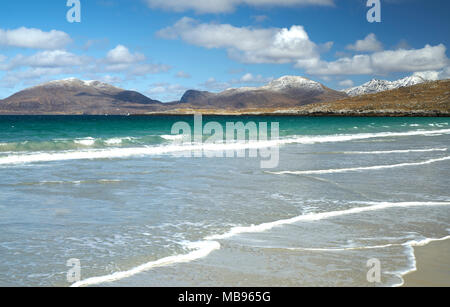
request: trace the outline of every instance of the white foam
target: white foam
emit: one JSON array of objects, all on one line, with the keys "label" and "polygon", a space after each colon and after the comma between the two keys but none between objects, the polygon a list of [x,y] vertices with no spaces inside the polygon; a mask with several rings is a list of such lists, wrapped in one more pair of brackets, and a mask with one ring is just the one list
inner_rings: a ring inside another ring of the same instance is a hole
[{"label": "white foam", "polygon": [[446,148],[432,148],[430,149],[415,149],[401,150],[381,151],[377,151],[359,152],[353,151],[355,152],[342,152],[345,154],[369,155],[388,154],[408,153],[413,153],[432,152],[445,152],[449,150]]},{"label": "white foam", "polygon": [[177,140],[183,140],[184,136],[185,135],[161,135],[160,137],[166,140],[174,141]]},{"label": "white foam", "polygon": [[406,163],[390,165],[385,165],[365,167],[348,168],[340,169],[315,170],[301,171],[294,171],[272,172],[267,172],[267,173],[279,175],[315,175],[322,174],[343,173],[365,171],[377,170],[397,168],[403,167],[416,166],[426,165],[434,163],[439,162],[450,160],[450,156],[441,158],[431,159],[426,161],[413,163]]},{"label": "white foam", "polygon": [[450,205],[450,202],[404,202],[400,203],[384,202],[379,203],[367,202],[367,204],[374,204],[374,205],[363,207],[359,207],[346,210],[320,213],[316,213],[298,216],[290,219],[280,220],[262,224],[243,227],[235,227],[225,234],[211,236],[204,239],[209,240],[218,240],[227,239],[240,234],[249,233],[254,233],[267,231],[280,226],[292,224],[300,222],[307,222],[316,221],[347,215],[357,214],[365,212],[382,210],[392,208],[404,208],[426,206],[446,206]]},{"label": "white foam", "polygon": [[172,264],[190,262],[208,256],[212,252],[221,248],[219,242],[213,242],[205,241],[201,242],[192,243],[190,247],[195,249],[194,251],[185,255],[180,255],[172,256],[144,264],[127,271],[117,272],[109,275],[91,278],[75,283],[70,287],[83,287],[102,283],[111,282],[126,278],[149,270],[158,267],[172,265]]},{"label": "white foam", "polygon": [[369,139],[374,138],[395,137],[418,136],[433,136],[437,134],[450,134],[450,129],[440,129],[438,130],[423,130],[403,132],[392,132],[370,133],[339,135],[317,136],[300,136],[283,140],[281,140],[280,144],[296,143],[307,144],[323,143],[334,142],[341,142],[357,140]]},{"label": "white foam", "polygon": [[409,248],[410,257],[412,264],[410,268],[406,270],[403,271],[393,272],[400,277],[401,281],[399,284],[394,285],[394,287],[399,287],[403,286],[405,282],[404,279],[405,275],[412,273],[417,271],[417,260],[415,256],[414,249],[413,247],[420,247],[425,246],[433,242],[449,240],[450,236],[445,236],[447,237],[439,238],[426,238],[422,240],[416,240],[410,241],[402,245]]},{"label": "white foam", "polygon": [[404,244],[386,244],[384,245],[368,246],[356,247],[336,248],[287,248],[285,249],[290,250],[297,251],[295,250],[302,251],[307,251],[328,252],[337,252],[346,251],[361,250],[382,249],[395,246],[401,246]]},{"label": "white foam", "polygon": [[[337,248],[282,248],[282,249],[294,251],[300,251],[323,252],[341,252],[359,250],[363,250],[382,249],[392,247],[406,247],[408,251],[408,256],[410,263],[410,267],[406,270],[394,272],[390,273],[398,276],[401,280],[401,282],[392,286],[395,287],[400,287],[404,285],[404,276],[413,272],[417,272],[417,262],[414,251],[414,247],[422,247],[427,245],[433,242],[449,240],[450,236],[447,236],[442,238],[427,238],[420,240],[415,240],[409,241],[405,243],[396,243],[380,245],[372,246],[349,247]],[[273,247],[277,249],[280,249],[280,247]]]},{"label": "white foam", "polygon": [[96,140],[93,138],[89,138],[91,137],[83,139],[78,139],[74,141],[74,143],[84,146],[90,146],[94,145]]},{"label": "white foam", "polygon": [[421,240],[415,240],[409,241],[405,243],[396,243],[380,245],[370,246],[349,247],[337,248],[284,248],[290,250],[312,251],[323,252],[337,252],[346,251],[361,250],[382,249],[392,247],[401,246],[422,247],[427,245],[433,242],[446,240],[450,239],[450,236],[445,237],[440,239],[428,238]]},{"label": "white foam", "polygon": [[108,145],[117,145],[121,144],[123,140],[120,138],[112,138],[107,140],[104,142]]},{"label": "white foam", "polygon": [[271,141],[265,142],[234,143],[228,144],[199,144],[179,145],[153,146],[130,148],[121,148],[95,149],[75,151],[49,152],[43,152],[12,155],[0,158],[0,165],[29,163],[74,160],[112,159],[117,158],[125,158],[137,156],[141,156],[158,155],[181,152],[191,152],[204,150],[207,151],[221,151],[245,149],[253,149],[271,147]]},{"label": "white foam", "polygon": [[108,275],[90,278],[73,284],[71,287],[77,287],[90,286],[119,280],[130,277],[157,267],[189,262],[206,257],[214,251],[220,249],[222,245],[216,240],[224,240],[240,234],[262,232],[270,230],[277,227],[304,221],[316,221],[341,216],[391,208],[403,208],[425,206],[445,206],[450,205],[450,202],[415,202],[393,203],[386,202],[380,203],[367,202],[367,204],[376,204],[370,206],[354,208],[346,210],[330,212],[310,214],[296,217],[289,219],[245,227],[235,227],[225,234],[206,237],[204,241],[189,243],[188,247],[196,250],[192,252],[184,255],[177,255],[150,262],[144,264],[126,271],[118,272]]},{"label": "white foam", "polygon": [[[153,146],[129,148],[91,149],[92,150],[71,151],[19,154],[0,158],[0,165],[11,164],[41,162],[61,161],[68,160],[102,159],[115,158],[126,158],[136,156],[158,155],[172,153],[188,151],[198,151],[202,150],[209,151],[218,151],[267,148],[272,147],[289,144],[310,144],[332,142],[341,142],[364,139],[388,137],[416,136],[421,135],[427,136],[434,135],[438,133],[450,134],[450,129],[441,130],[423,131],[414,131],[399,133],[388,132],[384,133],[344,135],[316,136],[310,136],[292,137],[284,139],[265,141],[238,142],[226,144],[191,144],[179,145]],[[88,139],[76,140],[81,144],[85,146],[91,146],[95,143],[95,139],[87,138]]]}]

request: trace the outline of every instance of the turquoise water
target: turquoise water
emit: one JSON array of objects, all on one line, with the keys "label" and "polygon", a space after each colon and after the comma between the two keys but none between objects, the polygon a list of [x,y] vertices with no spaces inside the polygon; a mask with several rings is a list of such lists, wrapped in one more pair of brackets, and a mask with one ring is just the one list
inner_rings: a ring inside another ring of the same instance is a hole
[{"label": "turquoise water", "polygon": [[450,233],[449,154],[450,130],[448,118],[316,118],[282,117],[204,117],[203,122],[218,122],[225,127],[227,122],[278,122],[280,129],[280,140],[271,142],[269,146],[279,146],[279,165],[274,169],[261,169],[260,158],[213,158],[180,156],[182,150],[202,150],[201,144],[188,144],[171,135],[172,124],[181,121],[193,124],[193,117],[0,117],[0,286],[67,286],[67,259],[80,259],[83,285],[274,285],[350,285],[368,286],[366,260],[379,258],[383,265],[383,285],[401,285],[401,275],[415,268],[411,246],[434,239],[445,239]]}]

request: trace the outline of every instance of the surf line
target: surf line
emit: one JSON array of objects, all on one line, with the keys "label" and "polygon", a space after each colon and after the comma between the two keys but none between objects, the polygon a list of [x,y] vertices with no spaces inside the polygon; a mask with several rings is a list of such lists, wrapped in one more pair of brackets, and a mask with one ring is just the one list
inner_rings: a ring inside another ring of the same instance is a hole
[{"label": "surf line", "polygon": [[217,241],[228,239],[237,235],[248,233],[255,233],[268,231],[274,228],[300,222],[309,222],[332,218],[347,215],[357,214],[365,212],[382,210],[392,208],[402,208],[430,206],[449,206],[450,202],[405,202],[399,203],[381,202],[374,205],[349,209],[345,210],[311,214],[298,216],[290,219],[280,220],[272,222],[242,227],[235,227],[225,234],[208,236],[201,242],[192,243],[190,247],[196,250],[184,255],[177,255],[164,258],[155,261],[149,262],[126,271],[118,272],[108,275],[98,277],[94,277],[74,283],[71,287],[80,287],[91,286],[99,284],[112,282],[127,278],[152,269],[182,263],[186,263],[204,258],[211,254],[211,253],[220,249],[222,245]]},{"label": "surf line", "polygon": [[417,271],[418,270],[417,265],[417,259],[416,259],[414,247],[422,247],[434,242],[436,242],[445,241],[450,239],[450,235],[442,238],[428,238],[421,240],[415,240],[405,243],[404,246],[409,248],[409,257],[412,263],[412,265],[410,269],[405,269],[407,270],[394,272],[392,273],[400,277],[401,281],[400,283],[393,285],[393,287],[402,287],[405,283],[404,277],[409,274]]},{"label": "surf line", "polygon": [[450,160],[450,156],[441,158],[433,159],[421,162],[409,163],[396,164],[392,165],[385,165],[365,167],[348,168],[340,169],[315,170],[301,171],[290,171],[272,172],[266,171],[266,173],[277,175],[317,175],[322,174],[343,173],[365,171],[377,170],[397,168],[401,167],[416,166],[426,165],[438,162]]}]

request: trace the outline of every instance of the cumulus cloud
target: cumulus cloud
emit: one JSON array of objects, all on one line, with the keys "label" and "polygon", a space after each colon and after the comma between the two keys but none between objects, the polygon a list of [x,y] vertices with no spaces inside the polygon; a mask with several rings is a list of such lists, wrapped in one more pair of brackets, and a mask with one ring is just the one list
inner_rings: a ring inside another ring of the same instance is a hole
[{"label": "cumulus cloud", "polygon": [[54,50],[50,51],[45,51],[39,52],[33,55],[28,56],[18,55],[12,59],[9,65],[8,69],[13,69],[13,68],[26,66],[33,67],[40,67],[45,68],[58,67],[75,66],[79,66],[87,63],[88,59],[87,57],[79,56],[69,52],[62,50]]},{"label": "cumulus cloud", "polygon": [[107,62],[113,64],[129,64],[138,62],[143,61],[145,60],[145,56],[143,54],[137,53],[132,54],[127,47],[126,47],[122,45],[118,45],[113,49],[108,52],[106,58]]},{"label": "cumulus cloud", "polygon": [[278,64],[291,63],[302,59],[317,58],[319,55],[319,49],[317,45],[309,39],[309,36],[303,27],[295,25],[290,28],[272,28],[264,29],[248,27],[237,27],[227,24],[212,24],[200,23],[192,18],[184,17],[174,25],[159,31],[157,35],[163,38],[170,39],[181,39],[190,44],[207,48],[222,48],[227,50],[229,57],[245,63],[274,63]]},{"label": "cumulus cloud", "polygon": [[350,50],[361,52],[374,52],[379,51],[383,49],[383,47],[382,43],[378,41],[375,34],[372,33],[368,35],[362,40],[358,40],[353,44],[347,46],[347,49]]},{"label": "cumulus cloud", "polygon": [[[34,84],[39,82],[43,82],[61,75],[72,75],[95,76],[102,81],[102,76],[106,74],[108,80],[117,83],[124,78],[130,80],[147,75],[165,72],[171,69],[169,65],[148,63],[144,55],[139,53],[132,53],[126,46],[119,45],[111,50],[103,57],[97,58],[79,55],[63,50],[48,50],[37,52],[31,55],[25,55],[19,54],[9,60],[5,57],[0,55],[0,71],[6,71],[0,82],[4,86],[10,86],[20,84]],[[121,77],[113,75],[120,73]]]},{"label": "cumulus cloud", "polygon": [[0,29],[0,46],[15,47],[25,48],[42,49],[59,49],[63,48],[68,45],[72,41],[70,37],[67,33],[61,31],[53,30],[46,32],[39,29],[22,27],[17,29],[12,30],[8,30]]},{"label": "cumulus cloud", "polygon": [[423,79],[432,81],[448,79],[450,78],[450,66],[448,66],[443,69],[438,71],[431,71],[415,72],[413,75],[413,76],[417,76],[423,78]]},{"label": "cumulus cloud", "polygon": [[248,5],[256,7],[264,7],[277,6],[281,7],[310,6],[334,6],[334,0],[212,0],[146,0],[146,2],[150,8],[156,8],[173,11],[180,12],[192,10],[198,13],[223,13],[232,12],[238,5]]},{"label": "cumulus cloud", "polygon": [[22,83],[26,86],[30,85],[34,85],[38,83],[48,81],[52,79],[52,76],[66,74],[72,74],[76,71],[71,67],[37,67],[35,68],[29,68],[25,70],[8,71],[3,77],[0,81],[0,84],[4,87],[8,87],[12,88]]},{"label": "cumulus cloud", "polygon": [[143,76],[149,74],[156,74],[161,72],[165,72],[171,69],[169,65],[147,63],[145,55],[138,53],[132,53],[126,46],[122,45],[118,45],[113,49],[108,52],[104,60],[99,62],[105,62],[107,66],[103,67],[99,64],[97,70],[104,70],[108,72],[126,73],[130,77]]},{"label": "cumulus cloud", "polygon": [[351,80],[345,80],[341,81],[337,84],[340,84],[338,85],[344,88],[349,88],[354,86],[354,82]]},{"label": "cumulus cloud", "polygon": [[450,79],[450,66],[449,66],[445,68],[440,72],[439,78],[442,79]]},{"label": "cumulus cloud", "polygon": [[423,49],[416,49],[406,50],[402,49],[376,52],[368,55],[356,55],[352,57],[345,57],[332,62],[329,62],[316,59],[302,60],[297,62],[297,67],[306,69],[308,73],[318,75],[359,75],[384,74],[396,72],[416,72],[434,70],[440,70],[447,66],[449,61],[446,55],[446,47],[442,44],[435,46],[426,45]]}]

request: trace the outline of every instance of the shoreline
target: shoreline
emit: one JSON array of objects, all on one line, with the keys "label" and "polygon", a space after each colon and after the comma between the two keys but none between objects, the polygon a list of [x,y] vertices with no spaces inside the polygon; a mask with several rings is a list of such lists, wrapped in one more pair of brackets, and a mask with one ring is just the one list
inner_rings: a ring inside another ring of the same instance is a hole
[{"label": "shoreline", "polygon": [[122,117],[147,117],[170,116],[174,117],[181,116],[192,116],[198,114],[205,116],[231,116],[255,116],[268,117],[272,116],[285,117],[308,117],[312,118],[325,117],[331,117],[376,118],[415,118],[430,118],[434,117],[439,118],[450,118],[450,113],[410,113],[406,112],[392,113],[360,113],[356,112],[342,113],[324,112],[312,113],[273,111],[275,112],[253,111],[244,112],[223,111],[197,110],[189,110],[191,111],[175,112],[157,112],[129,114],[124,114],[120,113],[116,114],[87,114],[75,113],[71,114],[57,113],[37,113],[33,114],[13,113],[0,113],[0,116],[81,116]]},{"label": "shoreline", "polygon": [[415,259],[415,265],[416,269],[402,276],[404,283],[401,287],[450,287],[450,259],[445,256],[450,254],[450,237],[445,240],[430,242],[429,244],[422,246],[414,246],[413,251]]}]

